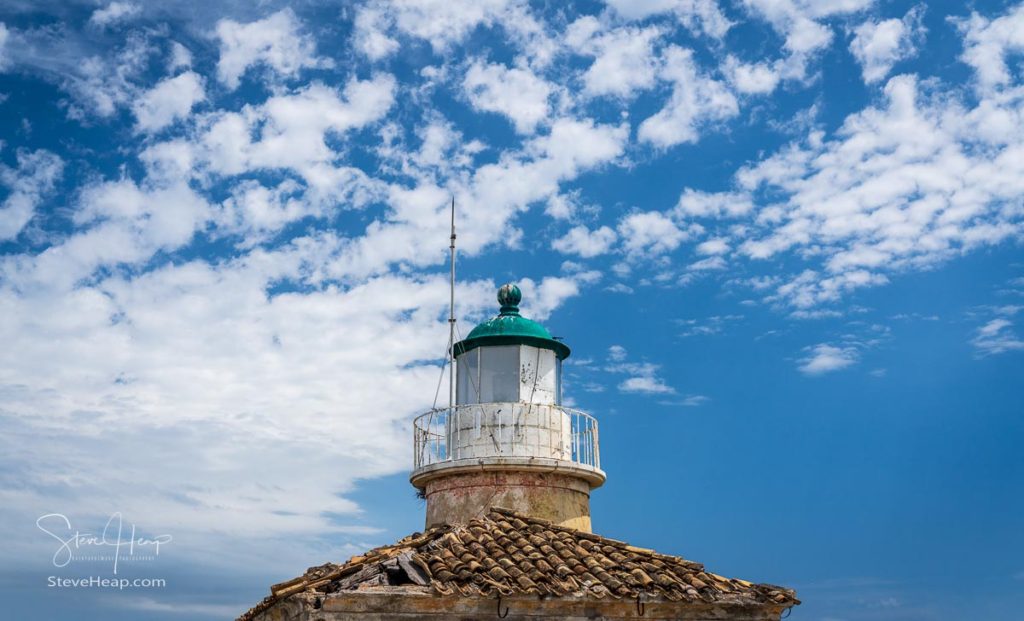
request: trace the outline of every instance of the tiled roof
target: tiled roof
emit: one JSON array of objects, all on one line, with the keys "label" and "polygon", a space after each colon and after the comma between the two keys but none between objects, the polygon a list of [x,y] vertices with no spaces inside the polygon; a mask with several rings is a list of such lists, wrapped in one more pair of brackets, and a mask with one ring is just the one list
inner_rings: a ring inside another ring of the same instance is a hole
[{"label": "tiled roof", "polygon": [[247,621],[290,594],[307,591],[330,593],[375,585],[410,585],[444,596],[489,597],[532,594],[551,597],[568,596],[595,598],[655,598],[670,601],[715,604],[792,606],[800,603],[792,589],[723,577],[706,571],[701,564],[556,525],[497,508],[465,525],[439,527],[407,537],[393,545],[380,547],[353,558],[343,565],[329,564],[311,568],[302,576],[271,587],[272,595],[238,619]]}]

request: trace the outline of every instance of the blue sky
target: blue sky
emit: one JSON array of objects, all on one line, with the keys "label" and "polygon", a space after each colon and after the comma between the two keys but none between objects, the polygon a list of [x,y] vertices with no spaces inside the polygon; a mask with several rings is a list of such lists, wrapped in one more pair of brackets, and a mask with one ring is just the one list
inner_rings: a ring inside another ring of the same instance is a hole
[{"label": "blue sky", "polygon": [[[563,380],[568,401],[599,418],[607,484],[592,496],[596,532],[699,561],[718,573],[795,587],[804,601],[792,618],[821,620],[1011,620],[1024,607],[1024,462],[1021,458],[1024,356],[1024,5],[1012,2],[914,3],[873,0],[656,0],[544,4],[512,0],[334,3],[6,1],[0,3],[0,521],[5,526],[0,582],[12,614],[42,619],[229,619],[261,599],[270,584],[422,529],[423,505],[408,484],[412,417],[432,406],[447,336],[447,204],[454,195],[459,215],[460,333],[495,310],[494,289],[510,279],[524,290],[524,314],[541,320],[574,349]],[[82,560],[54,568],[55,540],[36,527],[37,517],[57,512],[82,532],[98,532],[115,511],[145,536],[172,535],[156,560],[122,564],[120,576],[165,578],[166,588],[56,589],[46,578],[111,574],[105,563]]]}]

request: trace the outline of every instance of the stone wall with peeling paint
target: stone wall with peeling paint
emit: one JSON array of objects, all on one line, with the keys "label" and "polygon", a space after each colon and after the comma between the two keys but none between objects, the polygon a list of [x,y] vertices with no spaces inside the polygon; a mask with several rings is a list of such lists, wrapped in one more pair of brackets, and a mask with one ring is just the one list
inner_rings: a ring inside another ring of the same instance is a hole
[{"label": "stone wall with peeling paint", "polygon": [[589,503],[590,485],[580,478],[553,473],[502,471],[481,471],[443,477],[428,482],[424,488],[427,501],[426,526],[430,527],[446,523],[464,523],[485,513],[492,507],[500,507],[586,532],[592,532]]}]

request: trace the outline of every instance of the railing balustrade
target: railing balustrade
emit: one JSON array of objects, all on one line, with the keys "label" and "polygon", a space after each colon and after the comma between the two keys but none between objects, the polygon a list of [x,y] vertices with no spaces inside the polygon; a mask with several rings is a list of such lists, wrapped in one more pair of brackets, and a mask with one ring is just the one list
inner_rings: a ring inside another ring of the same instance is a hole
[{"label": "railing balustrade", "polygon": [[600,464],[597,420],[587,413],[570,408],[555,405],[522,403],[485,403],[433,409],[414,419],[414,469],[452,461],[490,457],[540,457],[556,459],[599,469]]}]

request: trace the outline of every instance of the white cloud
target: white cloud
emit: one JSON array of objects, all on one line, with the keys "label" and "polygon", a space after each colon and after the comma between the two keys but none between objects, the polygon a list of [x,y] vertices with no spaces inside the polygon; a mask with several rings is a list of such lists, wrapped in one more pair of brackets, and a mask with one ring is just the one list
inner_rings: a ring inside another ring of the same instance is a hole
[{"label": "white cloud", "polygon": [[63,162],[61,158],[45,150],[29,151],[20,149],[17,153],[17,168],[11,168],[0,164],[0,182],[9,192],[6,198],[0,206],[0,242],[15,239],[33,217],[36,207],[46,193],[51,192],[63,169]]},{"label": "white cloud", "polygon": [[702,32],[717,39],[722,38],[733,24],[724,16],[715,0],[605,0],[608,5],[625,18],[635,20],[640,20],[653,15],[672,12],[686,28],[694,32]]},{"label": "white cloud", "polygon": [[800,361],[799,370],[806,375],[819,375],[843,369],[856,363],[859,359],[859,352],[854,347],[838,347],[823,343],[810,348],[807,356]]},{"label": "white cloud", "polygon": [[747,94],[767,94],[775,90],[781,78],[779,69],[773,64],[761,62],[751,64],[743,63],[734,56],[729,54],[723,68],[731,83],[739,92]]},{"label": "white cloud", "polygon": [[990,89],[1008,84],[1012,78],[1005,58],[1010,54],[1024,52],[1024,4],[1020,4],[992,21],[974,12],[969,18],[957,22],[964,36],[964,51],[961,58],[975,70],[979,85],[983,89]]},{"label": "white cloud", "polygon": [[[439,369],[431,361],[443,354],[446,326],[439,320],[448,296],[444,279],[384,278],[344,289],[316,285],[304,263],[317,260],[315,248],[298,243],[272,252],[257,251],[219,266],[196,262],[161,268],[136,276],[109,275],[88,286],[61,288],[44,279],[19,292],[5,284],[0,290],[0,303],[6,311],[0,335],[8,345],[0,354],[6,380],[0,390],[0,441],[5,469],[16,467],[24,475],[21,486],[0,488],[0,512],[6,522],[52,511],[54,498],[63,498],[79,523],[117,510],[136,523],[190,542],[188,555],[218,566],[254,562],[246,550],[254,541],[283,550],[293,564],[313,554],[318,541],[346,530],[331,513],[355,520],[356,504],[344,497],[358,479],[401,471],[408,465],[408,416],[429,407]],[[268,296],[267,288],[282,277],[305,285],[307,292]],[[463,289],[459,298],[463,310],[478,310],[481,297]],[[378,407],[387,409],[386,416],[365,416]],[[24,442],[45,432],[47,443]],[[215,525],[235,524],[230,533]],[[304,476],[293,476],[300,461]]]},{"label": "white cloud", "polygon": [[727,216],[734,217],[742,216],[751,212],[754,208],[751,198],[748,194],[740,192],[731,192],[709,193],[686,188],[683,192],[675,209],[676,215],[681,218],[688,217],[710,217],[714,218]]},{"label": "white cloud", "polygon": [[120,22],[139,14],[142,8],[138,5],[130,2],[113,1],[104,8],[95,10],[88,21],[92,24],[102,28],[114,23]]},{"label": "white cloud", "polygon": [[707,336],[721,333],[727,324],[744,319],[742,315],[714,315],[703,320],[691,319],[677,320],[677,323],[681,325],[683,329],[679,334],[680,337]]},{"label": "white cloud", "polygon": [[1024,341],[1013,330],[1013,322],[1003,318],[998,318],[990,321],[978,329],[972,343],[982,354],[995,354],[1018,350],[1024,350]]},{"label": "white cloud", "polygon": [[429,42],[436,52],[444,52],[452,45],[463,40],[467,35],[479,26],[487,26],[499,23],[507,24],[516,17],[525,22],[526,15],[511,0],[405,0],[397,1],[378,0],[369,3],[362,8],[356,19],[356,31],[357,46],[372,59],[378,59],[391,54],[397,49],[398,42],[387,35],[388,30],[394,29],[404,34]]},{"label": "white cloud", "polygon": [[694,394],[689,394],[677,399],[666,399],[658,402],[659,405],[673,407],[698,407],[703,405],[711,400],[710,398],[704,395]]},{"label": "white cloud", "polygon": [[639,363],[629,362],[626,349],[620,345],[611,345],[608,350],[608,363],[604,366],[603,370],[609,373],[618,374],[624,374],[629,376],[618,384],[618,388],[621,392],[651,394],[675,394],[675,389],[665,383],[657,374],[661,366],[650,363]]},{"label": "white cloud", "polygon": [[301,69],[331,66],[330,59],[316,57],[316,43],[312,36],[302,32],[302,25],[289,7],[260,20],[244,24],[228,19],[221,19],[216,26],[216,35],[219,40],[220,56],[217,66],[218,79],[230,89],[237,89],[241,78],[252,66],[265,65],[282,77],[296,77]]},{"label": "white cloud", "polygon": [[609,360],[616,362],[620,362],[625,360],[627,353],[626,349],[620,345],[613,345],[609,347],[608,356]]},{"label": "white cloud", "polygon": [[924,35],[924,29],[921,23],[924,7],[918,6],[911,10],[901,19],[890,19],[882,21],[867,20],[854,29],[854,36],[850,44],[851,52],[861,65],[864,81],[869,84],[877,82],[886,77],[896,62],[912,57],[916,52],[915,41]]},{"label": "white cloud", "polygon": [[634,255],[657,255],[675,250],[688,236],[686,232],[678,228],[673,221],[660,212],[653,211],[634,213],[624,217],[618,224],[618,234],[622,238],[623,246],[628,253]]},{"label": "white cloud", "polygon": [[697,245],[696,250],[698,254],[707,255],[719,255],[728,253],[731,249],[727,239],[719,238],[711,238]]},{"label": "white cloud", "polygon": [[680,2],[677,0],[605,0],[606,4],[615,9],[615,11],[627,19],[638,20],[643,19],[651,15],[663,13],[673,10]]},{"label": "white cloud", "polygon": [[6,54],[6,45],[9,38],[9,31],[4,22],[0,22],[0,71],[6,69],[8,62]]},{"label": "white cloud", "polygon": [[295,92],[275,95],[259,106],[247,106],[240,112],[221,112],[207,117],[195,148],[210,171],[222,175],[236,175],[255,170],[290,169],[300,174],[310,187],[322,195],[335,191],[351,191],[353,183],[367,185],[362,172],[351,168],[334,166],[336,153],[327,143],[327,139],[375,122],[384,116],[394,103],[396,84],[392,75],[380,74],[368,80],[351,80],[339,91],[317,82]]},{"label": "white cloud", "polygon": [[551,86],[528,69],[520,68],[511,68],[498,64],[485,64],[477,60],[469,68],[463,82],[463,87],[470,102],[478,110],[494,112],[507,116],[513,123],[517,132],[524,134],[532,133],[538,124],[546,120],[550,111],[548,100],[552,92]]},{"label": "white cloud", "polygon": [[666,394],[675,393],[674,389],[655,377],[643,376],[629,377],[618,385],[618,389],[622,392],[633,393],[656,394]]},{"label": "white cloud", "polygon": [[628,99],[653,86],[657,75],[658,62],[654,52],[654,44],[663,34],[662,29],[655,27],[642,28],[626,27],[607,30],[592,15],[578,19],[567,27],[565,38],[568,45],[578,53],[594,57],[594,61],[583,75],[584,93],[593,97],[610,95]]},{"label": "white cloud", "polygon": [[727,264],[726,260],[720,256],[711,256],[695,262],[687,266],[687,271],[691,272],[714,271],[726,269]]},{"label": "white cloud", "polygon": [[545,208],[545,213],[549,216],[557,220],[569,220],[575,215],[579,207],[578,202],[578,196],[574,195],[557,194],[548,198]]},{"label": "white cloud", "polygon": [[318,215],[317,206],[306,200],[300,185],[290,178],[272,187],[267,187],[254,180],[244,180],[232,189],[232,195],[222,203],[219,213],[216,218],[218,234],[238,234],[244,236],[246,247],[262,241],[280,230],[286,225],[308,215]]},{"label": "white cloud", "polygon": [[775,65],[779,76],[784,79],[805,80],[808,62],[818,53],[830,45],[834,35],[830,27],[821,22],[826,19],[838,15],[852,14],[874,5],[874,0],[743,0],[745,4],[752,13],[765,19],[784,39],[784,57]]},{"label": "white cloud", "polygon": [[[1024,189],[1021,152],[1024,148],[1024,135],[1019,102],[1024,93],[999,100],[985,100],[973,109],[964,109],[953,97],[922,94],[916,80],[910,76],[896,76],[885,86],[883,102],[848,117],[833,137],[812,129],[804,139],[736,173],[740,191],[715,195],[685,191],[676,210],[679,216],[691,215],[737,219],[740,252],[756,260],[795,250],[808,260],[808,268],[783,283],[769,299],[805,309],[836,300],[851,290],[886,283],[891,272],[928,267],[951,257],[1022,235],[1024,216],[1018,200]],[[748,212],[747,205],[769,191],[773,200]]]},{"label": "white cloud", "polygon": [[585,226],[580,225],[573,228],[564,236],[554,241],[552,246],[555,250],[567,254],[575,254],[585,258],[591,258],[608,252],[617,239],[616,232],[607,226],[602,226],[592,231]]},{"label": "white cloud", "polygon": [[385,34],[389,21],[382,5],[378,4],[369,4],[361,8],[357,14],[354,23],[354,44],[356,49],[372,60],[380,60],[394,54],[400,47],[399,42]]},{"label": "white cloud", "polygon": [[995,355],[1013,351],[1024,351],[1024,340],[1017,333],[1012,318],[1024,307],[1016,306],[1005,306],[994,309],[997,316],[976,329],[974,338],[970,341],[979,356]]},{"label": "white cloud", "polygon": [[691,50],[670,46],[665,53],[665,64],[660,76],[673,83],[673,94],[663,109],[640,124],[637,135],[640,139],[660,147],[668,147],[687,142],[696,142],[699,138],[699,131],[702,125],[731,118],[739,113],[738,103],[733,95],[724,84],[701,73],[696,66]]},{"label": "white cloud", "polygon": [[183,45],[175,41],[171,43],[171,51],[168,63],[168,69],[172,72],[182,68],[191,69],[192,65],[192,53]]},{"label": "white cloud", "polygon": [[539,321],[546,320],[554,310],[561,306],[566,300],[579,294],[581,285],[588,285],[593,284],[600,280],[601,276],[600,272],[594,271],[577,272],[569,276],[554,276],[544,277],[539,284],[528,278],[520,279],[519,284],[523,292],[524,301],[522,305],[523,313],[533,319]]},{"label": "white cloud", "polygon": [[[75,60],[70,68],[61,67],[61,86],[75,98],[75,105],[69,106],[68,113],[71,118],[87,119],[90,113],[109,118],[119,109],[128,106],[140,90],[137,85],[147,68],[150,57],[156,50],[145,37],[132,34],[127,37],[125,46],[113,54],[100,56],[94,55]],[[71,61],[66,59],[57,63]]]},{"label": "white cloud", "polygon": [[827,28],[816,22],[809,16],[805,3],[795,0],[744,0],[745,4],[757,14],[765,18],[773,27],[777,31],[785,37],[785,46],[792,52],[805,52],[825,46],[830,42],[832,34]]},{"label": "white cloud", "polygon": [[150,90],[140,95],[132,107],[136,120],[136,128],[143,132],[154,132],[188,116],[195,104],[205,100],[205,95],[202,78],[194,72],[189,71],[172,78],[168,78],[160,82]]},{"label": "white cloud", "polygon": [[388,193],[389,212],[371,225],[364,236],[348,246],[334,266],[338,274],[363,276],[385,270],[394,263],[418,266],[432,264],[441,256],[433,239],[446,239],[446,220],[442,214],[447,208],[450,192],[454,192],[460,216],[459,250],[473,254],[496,242],[508,243],[516,237],[509,227],[511,219],[530,205],[556,195],[562,182],[573,179],[581,173],[613,161],[623,153],[629,132],[628,125],[596,125],[593,121],[564,118],[551,121],[549,134],[529,138],[521,149],[503,153],[497,161],[470,169],[450,180],[450,189],[442,190],[433,180],[422,180],[411,186],[399,183],[391,184]]}]

